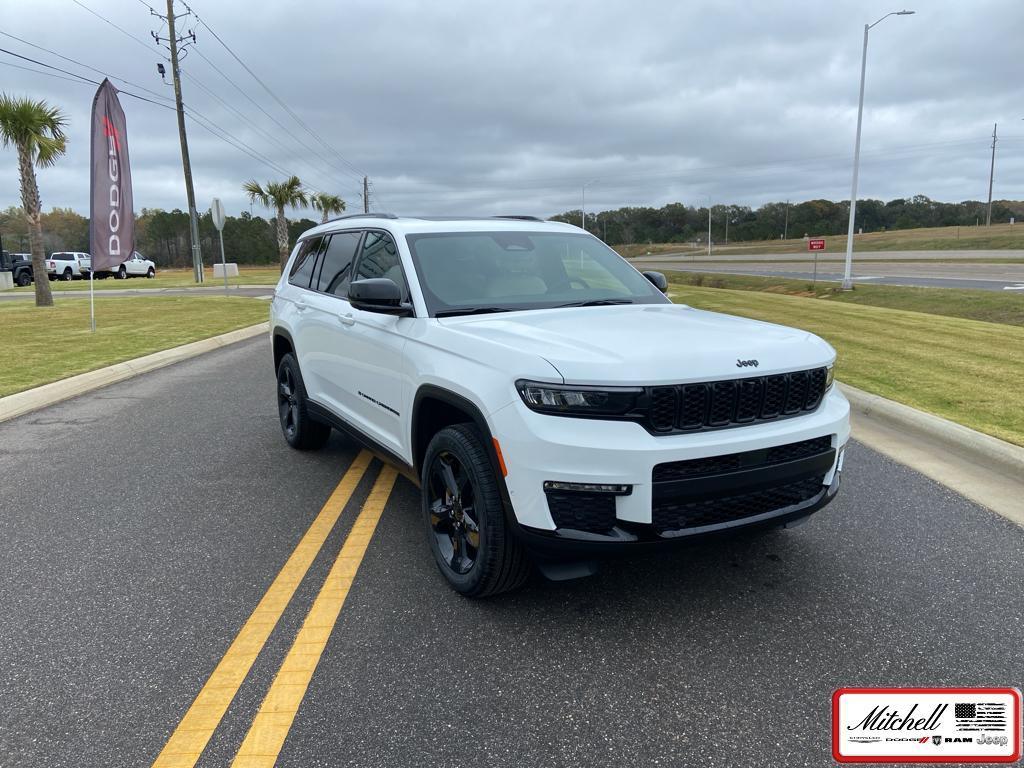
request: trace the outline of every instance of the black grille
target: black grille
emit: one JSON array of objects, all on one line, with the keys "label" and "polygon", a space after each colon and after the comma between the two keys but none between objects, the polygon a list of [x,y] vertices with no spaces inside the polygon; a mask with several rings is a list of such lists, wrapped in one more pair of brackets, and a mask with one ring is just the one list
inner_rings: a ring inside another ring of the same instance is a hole
[{"label": "black grille", "polygon": [[654,483],[689,479],[726,473],[744,469],[750,469],[793,461],[825,453],[831,448],[831,435],[820,437],[759,450],[751,451],[659,464],[653,468],[652,479]]},{"label": "black grille", "polygon": [[556,527],[599,533],[606,533],[615,525],[615,496],[605,493],[565,492],[550,491],[546,493],[548,507]]},{"label": "black grille", "polygon": [[652,387],[648,389],[649,407],[646,414],[646,424],[649,430],[658,433],[717,429],[801,414],[816,409],[820,404],[825,393],[826,368],[818,368],[785,374],[705,383]]},{"label": "black grille", "polygon": [[675,387],[656,387],[651,390],[651,401],[650,418],[652,426],[659,431],[672,430],[675,424],[678,394]]},{"label": "black grille", "polygon": [[807,502],[823,491],[823,477],[812,477],[776,487],[743,494],[712,499],[684,501],[670,500],[655,500],[652,510],[652,524],[659,533],[725,523],[778,510]]}]

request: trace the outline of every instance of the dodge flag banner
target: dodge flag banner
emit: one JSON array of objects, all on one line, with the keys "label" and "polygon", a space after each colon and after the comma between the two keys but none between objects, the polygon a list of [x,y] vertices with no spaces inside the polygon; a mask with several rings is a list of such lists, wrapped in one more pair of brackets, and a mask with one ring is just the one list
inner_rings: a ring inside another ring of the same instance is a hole
[{"label": "dodge flag banner", "polygon": [[[117,96],[117,91],[108,79],[104,79],[97,92],[93,102],[91,130],[90,293],[92,293],[92,278],[95,272],[112,270],[129,258],[134,250],[134,227],[133,200],[125,118]],[[95,318],[90,295],[92,327],[95,331]]]}]

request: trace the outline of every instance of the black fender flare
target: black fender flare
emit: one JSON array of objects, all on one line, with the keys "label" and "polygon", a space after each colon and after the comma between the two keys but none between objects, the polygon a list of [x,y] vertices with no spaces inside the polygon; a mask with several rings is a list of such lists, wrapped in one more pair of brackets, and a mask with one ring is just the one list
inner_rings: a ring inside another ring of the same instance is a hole
[{"label": "black fender flare", "polygon": [[477,406],[466,397],[436,385],[424,384],[417,389],[413,402],[411,422],[411,442],[414,452],[415,471],[418,477],[422,476],[421,460],[415,456],[415,450],[420,436],[417,431],[419,409],[423,400],[429,398],[440,400],[466,413],[485,441],[484,448],[488,456],[492,471],[496,478],[506,517],[513,531],[519,532],[519,524],[515,516],[502,468],[503,462],[499,460],[493,435],[483,414]]}]

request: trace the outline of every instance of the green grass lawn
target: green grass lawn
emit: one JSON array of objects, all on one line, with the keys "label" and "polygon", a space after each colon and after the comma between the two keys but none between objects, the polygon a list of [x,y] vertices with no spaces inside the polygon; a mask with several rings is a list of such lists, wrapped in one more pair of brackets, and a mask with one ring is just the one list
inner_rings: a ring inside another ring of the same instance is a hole
[{"label": "green grass lawn", "polygon": [[845,383],[940,416],[1022,446],[1024,440],[1024,327],[837,301],[749,291],[676,285],[671,288],[672,299],[698,308],[728,313],[806,329],[826,339],[838,351],[837,377]]},{"label": "green grass lawn", "polygon": [[[111,278],[94,281],[94,287],[96,291],[115,289],[150,289],[196,287],[192,269],[164,269],[158,271],[154,279],[134,278],[122,281]],[[229,285],[275,285],[280,276],[279,266],[251,266],[239,265],[239,277],[229,277],[228,281]],[[89,290],[89,280],[74,280],[69,282],[61,281],[51,282],[51,288],[55,291],[74,290]],[[204,287],[217,287],[223,285],[223,278],[214,278],[212,269],[208,268],[204,270]],[[18,292],[33,292],[35,288],[31,285],[23,288],[12,289]]]},{"label": "green grass lawn", "polygon": [[0,378],[0,397],[9,394],[172,347],[206,338],[267,320],[269,307],[266,301],[241,297],[147,297],[96,299],[97,332],[90,332],[88,301],[76,300],[57,301],[55,307],[37,308],[30,302],[14,301],[0,303],[0,325],[6,329]]},{"label": "green grass lawn", "polygon": [[814,298],[832,303],[853,304],[896,309],[1020,326],[1024,326],[1024,296],[1014,292],[980,290],[857,284],[853,291],[841,291],[836,283],[820,282],[814,284],[809,280],[724,274],[677,272],[665,272],[672,285],[688,285],[783,294]]}]

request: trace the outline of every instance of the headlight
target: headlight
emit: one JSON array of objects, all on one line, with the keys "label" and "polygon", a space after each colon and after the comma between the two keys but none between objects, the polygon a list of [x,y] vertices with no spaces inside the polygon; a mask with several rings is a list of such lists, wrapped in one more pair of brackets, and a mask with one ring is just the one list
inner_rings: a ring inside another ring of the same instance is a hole
[{"label": "headlight", "polygon": [[826,393],[830,390],[833,385],[834,381],[834,364],[827,367],[825,389]]},{"label": "headlight", "polygon": [[521,380],[516,382],[516,387],[525,404],[534,411],[547,413],[579,416],[624,415],[635,407],[638,396],[643,393],[643,389],[638,387],[609,387],[574,385],[560,385]]}]

